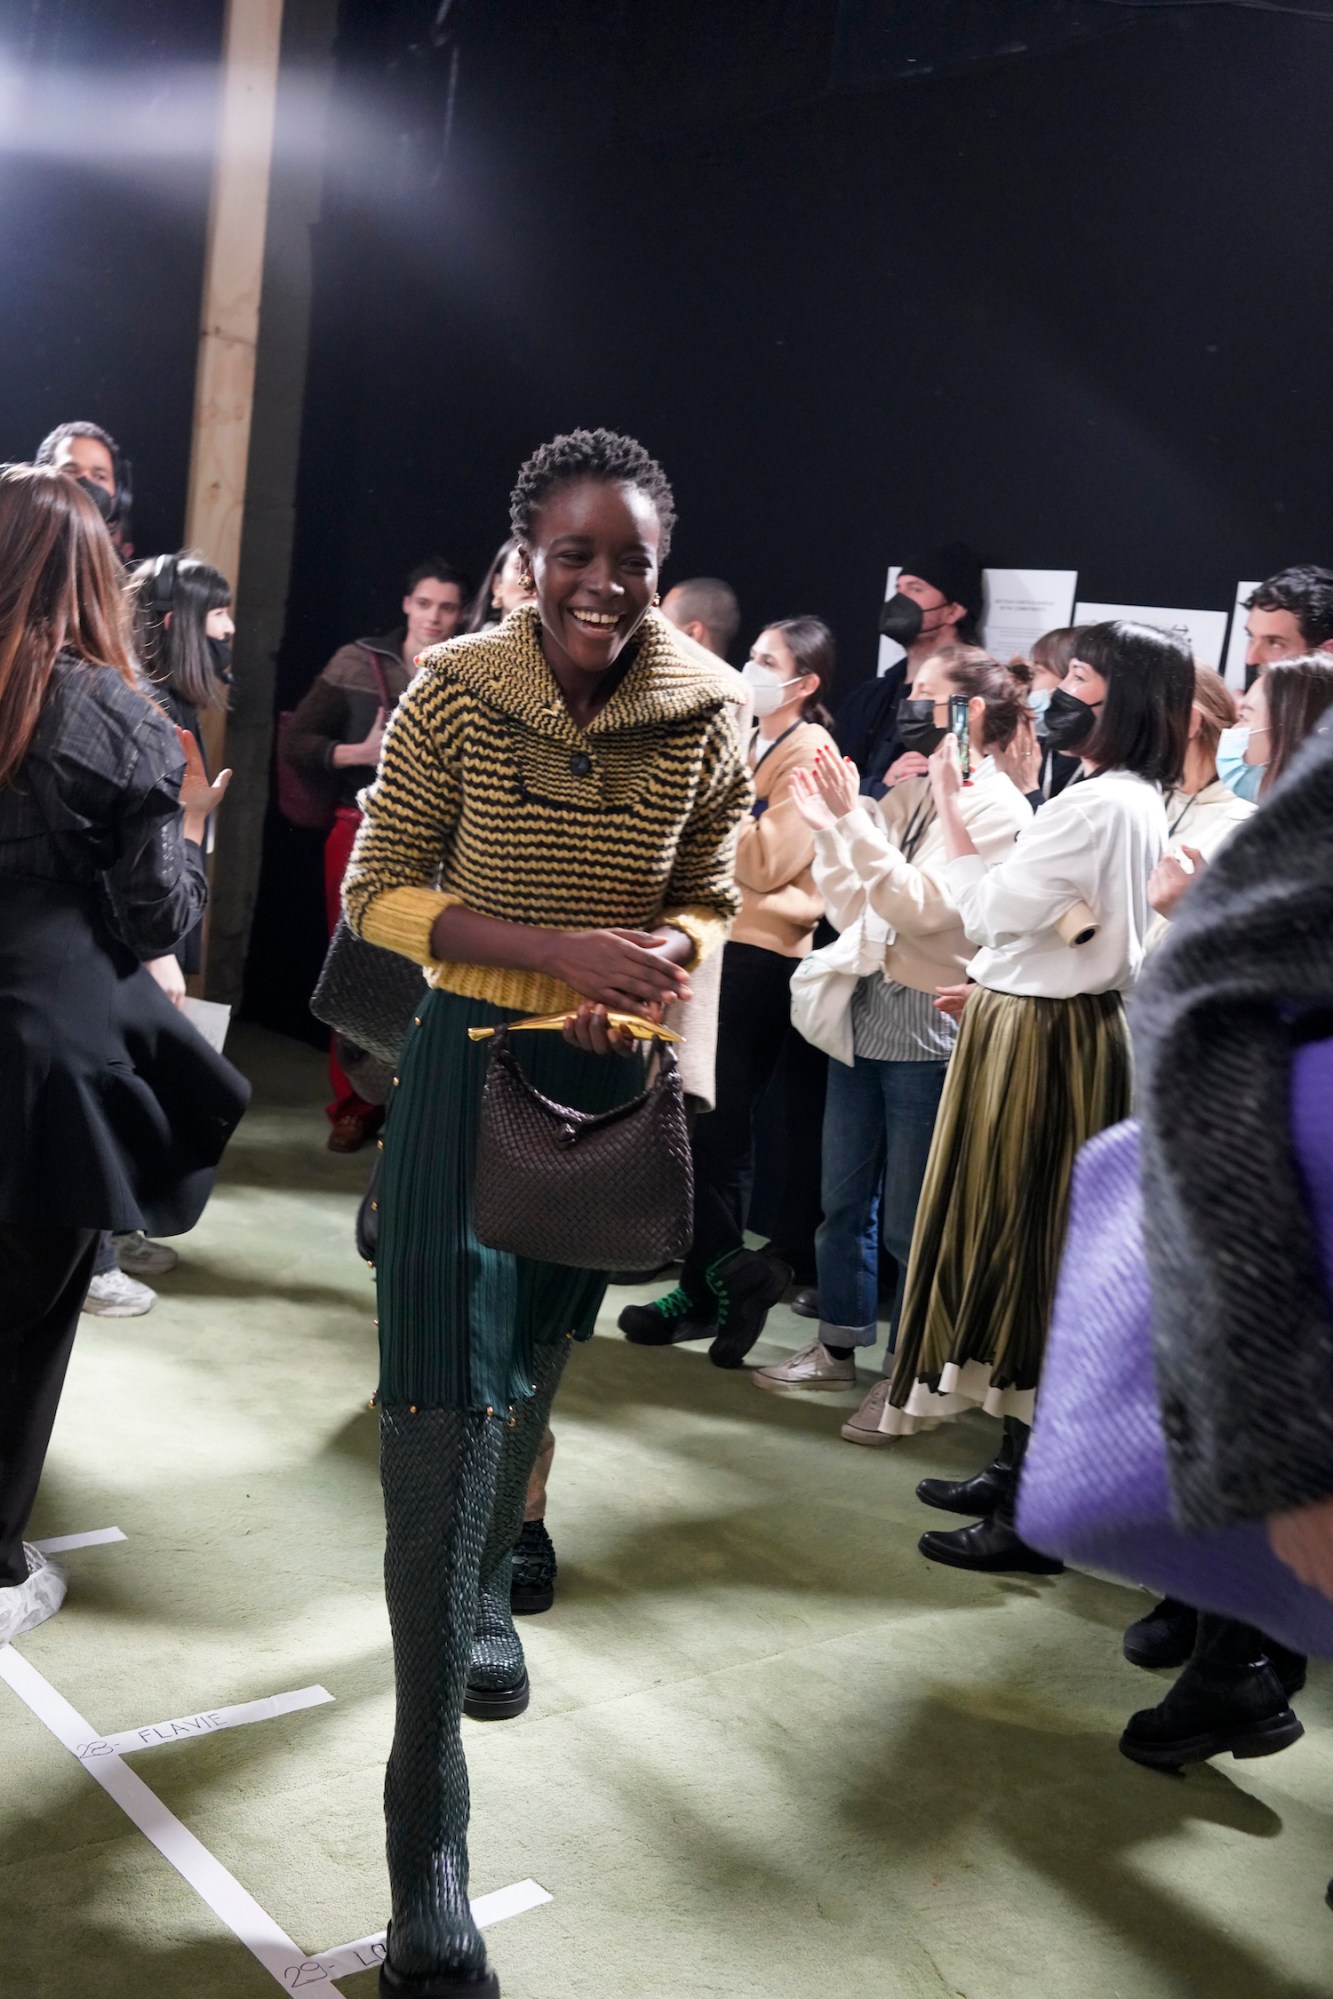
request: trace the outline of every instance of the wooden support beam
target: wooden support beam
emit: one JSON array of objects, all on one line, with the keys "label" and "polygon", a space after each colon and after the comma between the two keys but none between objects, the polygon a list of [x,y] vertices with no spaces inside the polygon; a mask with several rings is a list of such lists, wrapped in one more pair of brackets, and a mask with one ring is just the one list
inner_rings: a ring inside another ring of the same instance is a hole
[{"label": "wooden support beam", "polygon": [[[184,545],[196,548],[229,578],[239,594],[239,568],[262,290],[269,190],[283,18],[283,0],[227,0],[220,113],[208,233]],[[215,730],[205,729],[211,754],[219,760],[223,750],[222,717]]]}]

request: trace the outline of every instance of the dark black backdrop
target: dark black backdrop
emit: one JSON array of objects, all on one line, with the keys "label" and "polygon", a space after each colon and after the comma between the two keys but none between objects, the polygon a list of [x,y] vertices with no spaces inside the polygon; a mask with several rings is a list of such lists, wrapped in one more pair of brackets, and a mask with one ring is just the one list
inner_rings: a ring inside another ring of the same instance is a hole
[{"label": "dark black backdrop", "polygon": [[[836,10],[832,0],[673,0],[657,5],[457,0],[434,44],[423,0],[346,0],[316,285],[295,568],[280,680],[289,701],[341,639],[391,623],[406,567],[437,547],[477,573],[504,532],[512,472],[532,445],[565,426],[602,423],[638,433],[669,468],[682,517],[671,573],[719,572],[737,584],[749,637],[764,619],[809,608],[834,624],[847,676],[869,672],[884,564],[907,543],[963,534],[992,562],[1075,567],[1089,597],[1226,607],[1238,577],[1333,554],[1327,219],[1333,200],[1327,97],[1333,27],[1280,14],[1204,7],[1128,12],[1098,37],[897,84],[855,71],[856,37],[843,39],[842,90],[829,88]],[[6,224],[5,265],[39,274],[40,286],[4,324],[4,452],[21,450],[71,403],[121,428],[162,496],[182,493],[198,269],[183,191],[145,237],[137,194],[93,285],[75,282],[92,194],[86,173],[26,186],[38,221]],[[273,828],[252,962],[251,1009],[295,1027],[317,938],[311,843]],[[120,27],[160,10],[123,0]]]}]

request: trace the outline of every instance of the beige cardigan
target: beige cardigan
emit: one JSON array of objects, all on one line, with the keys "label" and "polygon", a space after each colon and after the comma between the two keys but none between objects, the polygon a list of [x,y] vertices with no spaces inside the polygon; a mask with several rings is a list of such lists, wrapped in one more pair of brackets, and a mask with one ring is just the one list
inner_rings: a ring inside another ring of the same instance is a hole
[{"label": "beige cardigan", "polygon": [[764,754],[763,738],[757,739],[760,757],[753,773],[756,800],[764,809],[741,821],[734,874],[742,893],[742,906],[730,933],[731,941],[758,946],[788,957],[801,958],[810,952],[814,930],[823,912],[823,902],[814,880],[815,834],[799,813],[791,793],[791,779],[796,769],[811,769],[821,747],[838,754],[832,737],[816,723],[800,722]]},{"label": "beige cardigan", "polygon": [[[928,992],[963,981],[975,948],[966,935],[948,887],[944,841],[926,777],[899,782],[879,802],[863,798],[833,827],[815,835],[814,878],[835,928],[846,930],[869,907],[892,927],[883,962],[884,976],[905,986]],[[1009,779],[987,760],[959,797],[967,831],[987,866],[1000,861],[1032,817],[1030,804]],[[919,814],[924,816],[924,828],[909,862],[900,847]]]}]

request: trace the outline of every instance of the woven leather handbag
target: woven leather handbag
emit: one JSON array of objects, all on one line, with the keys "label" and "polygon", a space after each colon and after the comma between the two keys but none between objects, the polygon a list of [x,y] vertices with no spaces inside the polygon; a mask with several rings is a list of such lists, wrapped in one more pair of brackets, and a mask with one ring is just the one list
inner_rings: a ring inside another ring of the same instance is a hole
[{"label": "woven leather handbag", "polygon": [[341,917],[331,940],[309,1007],[315,1017],[378,1062],[396,1070],[401,1044],[426,992],[422,968],[406,957],[362,940]]},{"label": "woven leather handbag", "polygon": [[592,1114],[563,1106],[542,1095],[524,1075],[503,1028],[494,1033],[480,1117],[474,1200],[474,1225],[478,1239],[490,1247],[535,1260],[592,1270],[652,1269],[684,1255],[692,1236],[693,1172],[683,1087],[673,1047],[660,1045],[656,1075],[641,1095],[609,1111]]}]

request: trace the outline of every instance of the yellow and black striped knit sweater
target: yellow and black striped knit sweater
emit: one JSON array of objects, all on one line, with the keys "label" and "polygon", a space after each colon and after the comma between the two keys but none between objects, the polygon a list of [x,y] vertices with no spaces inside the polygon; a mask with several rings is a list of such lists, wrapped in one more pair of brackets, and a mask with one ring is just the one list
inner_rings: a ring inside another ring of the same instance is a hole
[{"label": "yellow and black striped knit sweater", "polygon": [[365,939],[422,963],[432,985],[535,1014],[565,1010],[579,995],[545,974],[434,960],[429,942],[440,910],[457,904],[493,918],[559,930],[676,925],[692,938],[697,959],[722,940],[740,902],[733,880],[737,828],[752,793],[728,705],[736,696],[722,677],[682,654],[665,619],[651,612],[640,629],[637,657],[602,711],[585,730],[573,721],[540,647],[538,614],[525,605],[494,629],[432,648],[394,715],[375,782],[360,796],[364,817],[342,890],[347,920]]}]

